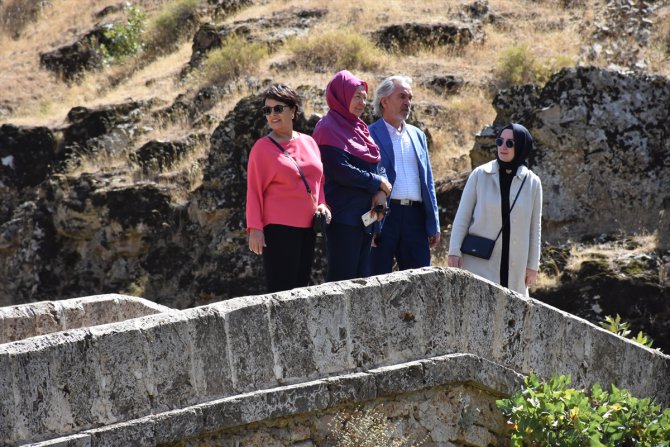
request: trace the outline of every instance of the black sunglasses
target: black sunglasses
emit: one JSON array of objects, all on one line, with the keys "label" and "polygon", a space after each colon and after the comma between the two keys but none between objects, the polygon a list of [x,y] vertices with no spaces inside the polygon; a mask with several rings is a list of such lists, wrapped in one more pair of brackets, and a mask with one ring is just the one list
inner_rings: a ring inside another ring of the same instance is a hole
[{"label": "black sunglasses", "polygon": [[498,146],[499,147],[503,145],[503,141],[504,142],[507,148],[513,148],[514,146],[514,140],[510,139],[504,140],[502,138],[498,138],[495,140],[496,146]]},{"label": "black sunglasses", "polygon": [[270,115],[273,111],[278,114],[283,112],[285,108],[289,107],[289,106],[282,104],[278,104],[273,107],[267,106],[265,106],[261,109],[263,114],[266,116]]}]

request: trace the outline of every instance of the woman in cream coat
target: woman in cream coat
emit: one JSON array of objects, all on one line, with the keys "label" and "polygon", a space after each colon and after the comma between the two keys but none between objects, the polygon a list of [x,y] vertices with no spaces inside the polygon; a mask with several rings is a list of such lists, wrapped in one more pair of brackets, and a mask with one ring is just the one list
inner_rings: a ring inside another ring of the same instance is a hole
[{"label": "woman in cream coat", "polygon": [[[532,137],[526,128],[519,124],[510,124],[504,128],[496,140],[497,152],[496,159],[474,169],[467,180],[453,224],[449,247],[448,266],[462,268],[527,296],[529,287],[535,282],[539,266],[541,238],[542,185],[539,177],[526,167],[526,161],[532,149]],[[464,237],[469,233],[494,240],[502,227],[502,231],[489,260],[462,254],[460,248]],[[509,210],[522,184],[516,203],[509,214]]]}]

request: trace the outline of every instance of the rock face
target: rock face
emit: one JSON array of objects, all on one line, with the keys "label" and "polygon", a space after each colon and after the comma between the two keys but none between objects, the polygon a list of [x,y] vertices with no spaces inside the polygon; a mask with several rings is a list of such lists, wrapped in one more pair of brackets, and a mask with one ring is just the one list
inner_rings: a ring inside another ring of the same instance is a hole
[{"label": "rock face", "polygon": [[498,115],[493,126],[482,131],[471,154],[474,166],[493,158],[495,133],[510,121],[524,123],[534,137],[535,150],[529,163],[542,180],[544,193],[543,216],[543,239],[551,241],[563,241],[581,235],[595,235],[619,231],[630,233],[658,233],[660,248],[670,248],[670,82],[667,78],[641,75],[627,75],[614,71],[592,68],[572,68],[557,72],[543,89],[528,86],[502,91],[493,99]]},{"label": "rock face", "polygon": [[421,47],[449,46],[460,47],[466,45],[474,39],[475,32],[470,26],[448,23],[438,24],[406,23],[398,25],[390,25],[379,30],[374,33],[374,38],[379,47],[389,50],[409,51]]},{"label": "rock face", "polygon": [[655,11],[664,3],[651,0],[641,0],[633,2],[626,0],[610,0],[602,5],[595,18],[594,29],[591,35],[591,44],[581,49],[580,58],[585,62],[589,63],[605,57],[611,63],[634,70],[642,70],[647,66],[647,62],[642,56],[640,50],[647,46],[654,21]]},{"label": "rock face", "polygon": [[70,44],[51,51],[45,52],[40,54],[40,64],[45,68],[55,73],[60,76],[67,82],[75,80],[79,77],[86,71],[102,67],[103,57],[99,49],[99,44],[109,44],[110,40],[105,35],[106,26],[100,26],[87,33],[76,41]]}]

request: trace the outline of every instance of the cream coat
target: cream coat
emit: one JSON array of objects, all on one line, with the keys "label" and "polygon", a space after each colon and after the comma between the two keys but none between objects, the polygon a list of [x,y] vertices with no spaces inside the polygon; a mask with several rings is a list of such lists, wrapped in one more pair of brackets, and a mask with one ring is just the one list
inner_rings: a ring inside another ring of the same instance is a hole
[{"label": "cream coat", "polygon": [[[502,234],[497,240],[491,258],[487,260],[467,255],[462,255],[460,248],[462,241],[468,233],[492,239],[496,237],[502,225],[500,187],[498,171],[499,165],[495,160],[474,169],[467,180],[453,224],[449,247],[449,255],[462,257],[461,262],[462,268],[499,284],[500,280],[500,265],[502,245]],[[538,270],[539,266],[541,243],[542,187],[539,177],[522,164],[513,179],[510,190],[510,206],[513,201],[525,175],[529,175],[512,210],[510,218],[511,225],[509,271],[509,288],[527,296],[529,291],[525,285],[525,275],[526,269]]]}]

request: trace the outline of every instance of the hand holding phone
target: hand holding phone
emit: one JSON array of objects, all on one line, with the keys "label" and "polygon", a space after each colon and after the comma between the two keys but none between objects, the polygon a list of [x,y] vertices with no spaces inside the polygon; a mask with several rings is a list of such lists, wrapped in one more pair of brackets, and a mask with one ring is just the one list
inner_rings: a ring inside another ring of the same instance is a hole
[{"label": "hand holding phone", "polygon": [[366,227],[370,225],[377,220],[376,212],[375,214],[372,209],[361,216],[362,221],[364,226],[366,226]]},{"label": "hand holding phone", "polygon": [[364,226],[368,226],[374,222],[375,220],[379,220],[384,216],[390,212],[389,208],[384,207],[384,205],[376,205],[375,208],[367,212],[361,216]]}]

